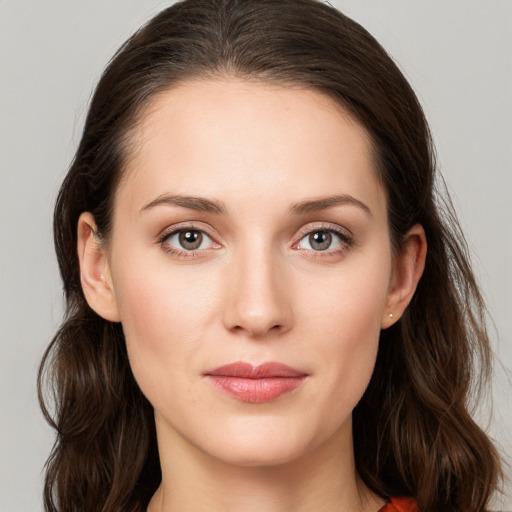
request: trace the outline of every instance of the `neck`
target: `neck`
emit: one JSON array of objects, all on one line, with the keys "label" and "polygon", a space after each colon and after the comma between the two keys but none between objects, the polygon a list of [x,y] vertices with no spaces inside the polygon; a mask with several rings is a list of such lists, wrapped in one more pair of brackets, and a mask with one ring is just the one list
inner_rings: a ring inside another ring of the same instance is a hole
[{"label": "neck", "polygon": [[309,512],[319,510],[326,512],[375,512],[385,503],[369,491],[359,479],[355,467],[352,444],[351,426],[345,431],[341,431],[324,443],[310,450],[297,459],[279,464],[260,466],[246,466],[234,465],[206,454],[183,440],[179,434],[159,431],[157,426],[162,473],[162,481],[148,508],[148,512],[183,512],[193,510],[197,512],[290,512]]}]

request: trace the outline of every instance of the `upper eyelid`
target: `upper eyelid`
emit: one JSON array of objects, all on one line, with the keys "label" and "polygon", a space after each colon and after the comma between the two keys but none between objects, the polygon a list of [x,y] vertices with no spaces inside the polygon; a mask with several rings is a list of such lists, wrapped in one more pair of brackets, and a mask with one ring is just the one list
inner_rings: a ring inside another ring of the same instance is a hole
[{"label": "upper eyelid", "polygon": [[209,227],[203,223],[191,222],[183,222],[176,224],[172,225],[165,228],[156,236],[156,241],[162,241],[166,238],[178,232],[186,230],[199,231],[204,233],[217,243],[219,243],[216,236],[213,232],[213,228]]},{"label": "upper eyelid", "polygon": [[353,237],[353,233],[347,228],[334,223],[326,222],[319,222],[317,223],[309,223],[298,230],[296,236],[303,237],[314,232],[319,231],[330,231],[344,235],[348,237]]}]

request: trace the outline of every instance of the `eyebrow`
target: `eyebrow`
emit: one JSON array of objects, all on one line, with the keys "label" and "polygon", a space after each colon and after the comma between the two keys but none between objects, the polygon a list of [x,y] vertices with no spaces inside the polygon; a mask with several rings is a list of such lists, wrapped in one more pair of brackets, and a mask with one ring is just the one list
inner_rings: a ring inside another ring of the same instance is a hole
[{"label": "eyebrow", "polygon": [[139,213],[141,213],[151,209],[157,206],[164,205],[177,206],[197,211],[201,211],[216,214],[222,214],[226,212],[226,208],[222,202],[193,196],[171,195],[165,195],[165,194],[158,197],[146,205],[142,207]]},{"label": "eyebrow", "polygon": [[[201,211],[216,214],[223,214],[227,211],[225,206],[222,202],[193,196],[173,195],[169,195],[163,194],[141,208],[140,213],[144,212],[158,206],[165,205],[176,206],[189,209],[196,211]],[[366,204],[350,195],[346,194],[340,194],[302,201],[291,205],[289,209],[289,213],[297,215],[320,211],[337,206],[349,205],[359,207],[371,216],[372,212]]]},{"label": "eyebrow", "polygon": [[291,214],[303,214],[320,211],[326,209],[337,206],[348,205],[358,207],[365,211],[368,215],[372,216],[371,209],[366,204],[359,200],[348,194],[341,194],[339,195],[334,195],[322,197],[315,199],[303,201],[294,204],[289,208]]}]

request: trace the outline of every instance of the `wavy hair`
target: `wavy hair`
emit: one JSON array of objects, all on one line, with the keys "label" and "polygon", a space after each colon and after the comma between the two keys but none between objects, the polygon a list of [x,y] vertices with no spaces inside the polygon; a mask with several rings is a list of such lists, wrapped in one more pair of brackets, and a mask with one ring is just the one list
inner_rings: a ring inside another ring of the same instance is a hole
[{"label": "wavy hair", "polygon": [[107,322],[91,310],[82,294],[76,250],[78,216],[85,211],[92,212],[103,240],[110,237],[114,193],[130,151],[129,137],[154,95],[188,79],[209,79],[227,75],[280,84],[297,84],[331,96],[365,127],[371,138],[376,171],[387,193],[389,225],[393,247],[398,250],[407,231],[417,222],[424,227],[429,245],[425,271],[412,301],[402,318],[382,334],[373,379],[353,414],[356,467],[367,486],[380,496],[414,496],[423,512],[483,512],[500,476],[500,460],[490,440],[472,419],[468,411],[472,393],[490,374],[490,351],[485,325],[485,308],[470,266],[467,247],[450,204],[437,193],[436,167],[430,133],[421,106],[406,79],[378,42],[362,27],[332,7],[316,0],[183,0],[157,14],[119,49],[102,75],[94,93],[76,154],[58,195],[54,217],[55,244],[66,300],[65,319],[44,355],[39,374],[39,397],[44,414],[58,435],[46,467],[44,502],[47,512],[115,512],[144,510],[161,479],[152,407],[137,386],[129,366],[121,324]]}]

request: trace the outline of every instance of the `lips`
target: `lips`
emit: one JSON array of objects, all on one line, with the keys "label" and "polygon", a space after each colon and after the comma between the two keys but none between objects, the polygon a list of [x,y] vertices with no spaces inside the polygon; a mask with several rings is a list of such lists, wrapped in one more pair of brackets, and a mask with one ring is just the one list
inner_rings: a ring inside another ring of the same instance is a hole
[{"label": "lips", "polygon": [[238,362],[224,365],[209,371],[204,374],[215,387],[239,400],[251,403],[260,403],[272,401],[298,388],[307,376],[307,374],[281,363],[271,362],[256,366],[243,362]]}]

